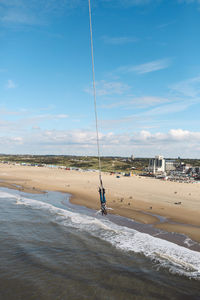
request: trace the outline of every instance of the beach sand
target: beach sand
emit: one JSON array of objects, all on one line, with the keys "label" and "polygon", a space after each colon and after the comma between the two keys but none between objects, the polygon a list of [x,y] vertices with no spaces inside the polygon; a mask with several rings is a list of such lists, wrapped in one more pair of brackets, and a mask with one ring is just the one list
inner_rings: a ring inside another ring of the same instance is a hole
[{"label": "beach sand", "polygon": [[[152,178],[136,176],[115,178],[117,176],[104,173],[103,178],[104,186],[106,190],[107,206],[114,209],[109,212],[133,219],[138,222],[149,224],[166,231],[182,233],[188,236],[194,240],[200,242],[200,184],[172,182],[159,180]],[[61,169],[41,167],[22,166],[18,165],[0,164],[0,186],[12,188],[21,190],[25,192],[34,193],[42,192],[46,190],[66,192],[72,194],[71,202],[75,204],[81,205],[98,210],[100,208],[98,190],[99,181],[97,172],[91,172],[69,171]],[[161,221],[158,216],[162,216]],[[174,204],[180,202],[182,204]]]}]

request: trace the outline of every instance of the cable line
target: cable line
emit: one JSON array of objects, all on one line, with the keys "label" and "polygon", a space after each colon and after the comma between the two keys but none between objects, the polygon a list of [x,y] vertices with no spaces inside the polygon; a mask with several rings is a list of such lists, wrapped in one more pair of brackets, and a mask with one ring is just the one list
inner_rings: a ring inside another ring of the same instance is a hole
[{"label": "cable line", "polygon": [[103,186],[101,174],[101,163],[100,148],[99,139],[98,122],[97,110],[96,99],[96,92],[95,75],[94,60],[94,56],[93,39],[92,23],[91,10],[91,5],[90,0],[88,0],[89,4],[89,13],[90,27],[90,31],[91,49],[92,65],[93,83],[93,88],[94,106],[95,113],[96,129],[96,135],[97,147],[98,155],[99,171],[99,175],[100,185],[102,189],[103,187]]},{"label": "cable line", "polygon": [[92,66],[93,82],[93,88],[94,106],[95,115],[96,127],[96,133],[97,149],[98,153],[99,171],[99,179],[100,183],[99,192],[101,207],[100,212],[101,210],[102,215],[107,215],[107,211],[105,194],[105,190],[103,187],[103,185],[101,173],[101,164],[100,147],[99,140],[98,121],[97,113],[96,96],[96,90],[95,77],[94,58],[93,38],[92,25],[91,9],[91,5],[90,0],[88,0],[89,6],[89,13],[90,27],[90,31],[91,49]]}]

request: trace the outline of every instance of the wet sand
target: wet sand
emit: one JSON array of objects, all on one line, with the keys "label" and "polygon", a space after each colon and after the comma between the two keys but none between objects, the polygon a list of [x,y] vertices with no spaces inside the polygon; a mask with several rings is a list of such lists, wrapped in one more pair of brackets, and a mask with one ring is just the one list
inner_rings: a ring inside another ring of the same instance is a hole
[{"label": "wet sand", "polygon": [[[200,184],[191,184],[165,181],[149,178],[137,176],[116,178],[116,176],[107,174],[103,174],[103,180],[106,190],[107,206],[114,209],[108,212],[133,219],[138,222],[146,224],[151,224],[156,227],[171,232],[176,232],[185,234],[194,240],[200,242]],[[98,210],[99,208],[98,183],[98,172],[89,172],[69,171],[60,169],[0,164],[0,186],[19,189],[25,192],[38,193],[46,190],[66,192],[72,194],[71,202],[77,204]],[[167,218],[161,224],[157,215]],[[180,202],[182,204],[174,204]]]}]

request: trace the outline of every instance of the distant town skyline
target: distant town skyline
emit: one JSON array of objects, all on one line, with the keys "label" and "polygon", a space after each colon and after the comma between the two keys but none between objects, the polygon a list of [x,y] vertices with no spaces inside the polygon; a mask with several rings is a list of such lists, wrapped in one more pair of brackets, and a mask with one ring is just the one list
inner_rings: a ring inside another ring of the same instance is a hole
[{"label": "distant town skyline", "polygon": [[[200,2],[196,0],[103,0],[91,1],[93,27],[97,99],[101,154],[105,156],[118,156],[153,157],[158,154],[168,157],[177,157],[200,158],[200,40],[199,36],[200,20]],[[59,0],[55,1],[33,0],[0,0],[0,40],[1,44],[0,55],[0,153],[15,154],[28,154],[97,155],[92,85],[92,75],[89,24],[88,0]]]}]

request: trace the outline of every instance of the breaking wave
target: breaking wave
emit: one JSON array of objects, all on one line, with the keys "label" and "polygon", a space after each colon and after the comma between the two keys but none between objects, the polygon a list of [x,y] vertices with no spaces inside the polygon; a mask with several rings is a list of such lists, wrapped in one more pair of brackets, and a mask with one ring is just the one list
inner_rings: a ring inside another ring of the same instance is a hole
[{"label": "breaking wave", "polygon": [[123,251],[133,252],[144,255],[153,261],[159,269],[161,267],[168,269],[172,273],[182,275],[200,280],[200,253],[183,247],[168,241],[154,237],[148,234],[139,232],[133,229],[118,225],[104,218],[99,218],[96,216],[91,216],[81,213],[74,212],[64,209],[62,209],[48,203],[11,194],[2,192],[4,193],[0,193],[0,198],[14,198],[17,205],[24,205],[35,210],[43,210],[51,216],[53,222],[55,222],[60,225],[74,228],[80,231],[84,231],[93,236],[101,239],[111,244],[115,247]]}]

